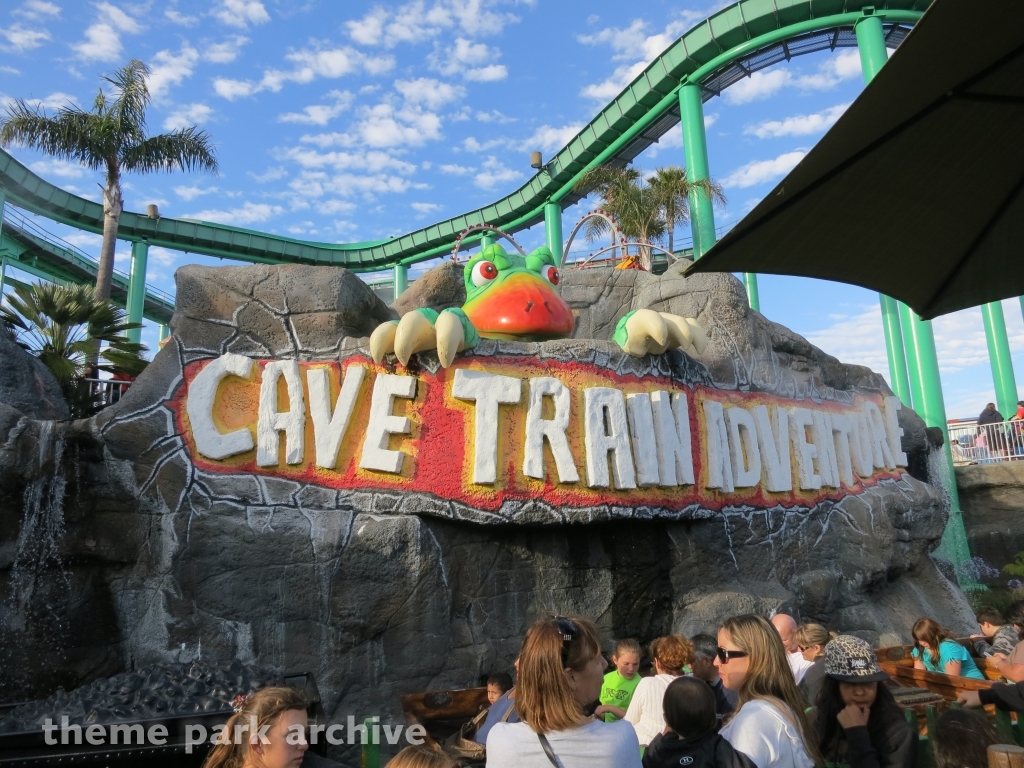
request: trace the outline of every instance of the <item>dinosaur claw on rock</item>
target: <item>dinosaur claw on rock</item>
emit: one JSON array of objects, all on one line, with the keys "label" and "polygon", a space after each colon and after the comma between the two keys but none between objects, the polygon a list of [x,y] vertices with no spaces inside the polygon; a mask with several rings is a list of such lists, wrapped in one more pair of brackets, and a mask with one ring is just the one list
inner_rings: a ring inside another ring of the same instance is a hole
[{"label": "dinosaur claw on rock", "polygon": [[393,321],[389,321],[379,325],[371,334],[369,343],[371,356],[375,363],[379,364],[383,359],[386,354],[394,352],[395,346],[395,338],[398,327],[398,323]]},{"label": "dinosaur claw on rock", "polygon": [[707,346],[708,342],[707,334],[704,329],[697,323],[695,319],[690,318],[686,318],[686,323],[690,326],[692,338],[692,345],[697,355],[702,355]]},{"label": "dinosaur claw on rock", "polygon": [[443,368],[450,367],[457,353],[465,349],[465,335],[461,320],[454,313],[443,312],[439,315],[434,327],[436,338],[436,349],[439,361]]},{"label": "dinosaur claw on rock", "polygon": [[624,351],[633,356],[642,356],[649,353],[660,353],[665,350],[669,337],[669,330],[665,321],[659,313],[649,309],[639,309],[626,321],[627,340]]},{"label": "dinosaur claw on rock", "polygon": [[409,360],[414,353],[435,348],[434,326],[425,316],[415,310],[404,315],[399,322],[394,341],[394,352],[403,366],[407,366]]}]

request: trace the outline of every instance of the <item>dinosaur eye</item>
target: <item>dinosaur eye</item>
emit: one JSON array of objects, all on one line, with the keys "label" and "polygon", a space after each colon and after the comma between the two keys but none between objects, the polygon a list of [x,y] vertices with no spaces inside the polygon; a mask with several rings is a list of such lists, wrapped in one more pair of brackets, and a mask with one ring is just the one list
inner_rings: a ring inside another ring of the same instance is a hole
[{"label": "dinosaur eye", "polygon": [[498,275],[498,271],[496,267],[492,262],[486,261],[479,261],[473,268],[471,276],[472,281],[475,286],[479,287],[495,279]]},{"label": "dinosaur eye", "polygon": [[547,265],[542,270],[542,274],[548,281],[554,285],[558,285],[560,281],[560,272],[555,266]]}]

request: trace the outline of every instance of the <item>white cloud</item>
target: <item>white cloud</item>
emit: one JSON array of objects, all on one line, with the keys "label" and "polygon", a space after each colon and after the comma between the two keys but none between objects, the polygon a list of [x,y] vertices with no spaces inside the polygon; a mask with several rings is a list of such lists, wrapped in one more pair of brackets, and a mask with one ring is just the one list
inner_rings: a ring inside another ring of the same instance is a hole
[{"label": "white cloud", "polygon": [[202,54],[202,58],[207,61],[214,63],[229,63],[235,60],[240,53],[243,46],[249,42],[249,38],[239,35],[233,35],[223,42],[210,45]]},{"label": "white cloud", "polygon": [[124,11],[108,2],[96,3],[97,21],[85,30],[85,39],[71,46],[81,59],[92,61],[119,61],[122,57],[122,47],[120,33],[137,34],[143,31],[142,25]]},{"label": "white cloud", "polygon": [[802,150],[794,150],[770,160],[754,161],[747,164],[734,171],[720,181],[725,188],[731,187],[746,188],[781,178],[800,162],[807,153]]},{"label": "white cloud", "polygon": [[[495,108],[489,112],[476,112],[475,117],[479,122],[505,124],[507,123],[516,122],[519,118],[508,117]],[[467,114],[465,119],[469,119]]]},{"label": "white cloud", "polygon": [[188,214],[183,217],[205,221],[237,225],[257,223],[265,221],[284,212],[283,207],[262,203],[257,203],[246,202],[242,207],[226,210],[210,209]]},{"label": "white cloud", "polygon": [[56,176],[62,178],[80,178],[85,175],[87,169],[78,164],[56,159],[48,159],[35,162],[30,165],[30,168],[37,173],[44,176]]},{"label": "white cloud", "polygon": [[20,70],[16,69],[16,68],[4,65],[0,65],[0,72],[4,72],[3,73],[17,76],[21,74]]},{"label": "white cloud", "polygon": [[585,86],[581,91],[582,96],[602,102],[607,102],[616,96],[647,67],[647,61],[639,61],[633,64],[617,67],[611,77],[600,83]]},{"label": "white cloud", "polygon": [[200,19],[196,16],[191,16],[183,14],[173,9],[168,9],[163,12],[166,18],[173,23],[182,26],[190,27],[199,23]]},{"label": "white cloud", "polygon": [[851,364],[864,365],[888,377],[888,366],[882,324],[880,306],[876,304],[859,307],[851,314],[836,314],[829,317],[835,323],[819,330],[802,333],[807,340],[827,353],[836,357],[844,363]]},{"label": "white cloud", "polygon": [[443,164],[438,167],[443,173],[453,175],[462,176],[474,173],[476,169],[472,167],[463,166],[456,164]]},{"label": "white cloud", "polygon": [[411,206],[416,212],[423,214],[429,214],[429,213],[441,210],[443,206],[436,203],[412,202]]},{"label": "white cloud", "polygon": [[301,123],[319,125],[325,125],[350,107],[352,100],[352,94],[346,91],[331,90],[326,96],[332,99],[334,103],[307,106],[300,112],[285,113],[278,116],[279,122]]},{"label": "white cloud", "polygon": [[773,69],[753,73],[750,77],[742,79],[728,88],[724,94],[726,101],[731,104],[738,105],[769,98],[786,86],[791,84],[794,78],[790,70],[780,69]]},{"label": "white cloud", "polygon": [[78,106],[78,99],[73,95],[62,92],[54,92],[41,99],[24,99],[28,105],[49,110],[55,110],[63,107],[74,106]]},{"label": "white cloud", "polygon": [[9,27],[0,29],[0,36],[7,40],[7,44],[0,46],[0,50],[17,53],[21,53],[38,47],[51,39],[50,33],[45,29],[29,29],[18,22]]},{"label": "white cloud", "polygon": [[200,55],[198,51],[186,42],[182,46],[177,55],[168,50],[161,50],[153,56],[153,63],[151,67],[151,73],[147,83],[150,93],[155,100],[161,98],[171,86],[180,84],[184,80],[192,75],[195,65],[199,61]]},{"label": "white cloud", "polygon": [[489,156],[482,164],[480,169],[474,177],[474,185],[489,191],[498,185],[524,178],[524,173],[507,167],[493,156]]},{"label": "white cloud", "polygon": [[103,239],[101,235],[79,231],[77,231],[72,234],[66,235],[61,238],[79,248],[86,249],[98,249],[102,244]]},{"label": "white cloud", "polygon": [[[338,171],[349,170],[361,170],[373,173],[385,171],[408,175],[415,171],[415,166],[384,151],[378,150],[345,152],[339,151],[322,153],[302,147],[292,147],[280,153],[279,159],[292,161],[306,169],[313,170],[332,168]],[[312,178],[307,175],[306,179]]]},{"label": "white cloud", "polygon": [[414,80],[397,80],[393,83],[395,88],[409,104],[420,104],[431,110],[436,110],[447,103],[461,99],[466,96],[466,89],[461,86],[442,82],[435,79],[422,77]]},{"label": "white cloud", "polygon": [[727,102],[736,105],[769,98],[784,88],[791,87],[806,91],[826,91],[835,87],[845,80],[862,76],[859,54],[856,50],[843,50],[819,65],[816,72],[809,74],[794,73],[791,69],[778,67],[754,73],[748,78],[742,79],[728,88],[723,95]]},{"label": "white cloud", "polygon": [[112,25],[118,31],[130,34],[137,34],[143,31],[144,27],[135,19],[120,8],[108,2],[100,2],[95,5],[98,12],[98,17],[104,19]]},{"label": "white cloud", "polygon": [[540,150],[548,153],[556,151],[564,147],[585,126],[581,123],[575,123],[563,126],[557,127],[544,125],[537,129],[534,134],[522,143],[521,148],[529,151]]},{"label": "white cloud", "polygon": [[358,207],[350,202],[335,199],[331,199],[318,204],[317,211],[324,215],[331,215],[339,213],[348,213],[353,211]]},{"label": "white cloud", "polygon": [[[403,193],[412,188],[423,189],[426,185],[414,183],[410,180],[392,172],[384,173],[373,172],[364,174],[346,173],[339,173],[333,176],[321,171],[303,171],[298,178],[292,181],[289,186],[297,195],[307,198],[318,198],[328,194],[344,197],[349,197],[359,194],[369,197],[384,193]],[[353,166],[362,170],[362,166]]]},{"label": "white cloud", "polygon": [[260,25],[270,21],[270,17],[262,3],[257,0],[221,0],[219,7],[213,12],[214,16],[224,24],[244,29],[248,28],[249,24]]},{"label": "white cloud", "polygon": [[177,260],[180,255],[178,252],[157,246],[154,246],[148,249],[148,258],[150,262],[162,267],[168,267],[173,265]]},{"label": "white cloud", "polygon": [[508,76],[507,67],[493,63],[501,54],[499,50],[482,43],[474,43],[467,39],[460,37],[454,41],[454,45],[437,45],[428,58],[430,68],[447,76],[459,74],[466,80],[481,82],[497,81]]},{"label": "white cloud", "polygon": [[744,133],[762,138],[790,136],[800,136],[823,132],[833,125],[845,111],[849,107],[849,103],[843,103],[814,114],[792,116],[780,121],[767,121],[745,128]]},{"label": "white cloud", "polygon": [[21,6],[11,12],[12,14],[18,16],[31,20],[39,20],[49,18],[55,18],[60,16],[61,8],[55,4],[44,0],[27,0]]},{"label": "white cloud", "polygon": [[435,113],[412,107],[395,108],[389,104],[384,103],[361,109],[362,120],[354,127],[367,146],[376,147],[419,146],[426,142],[441,138],[441,120]]},{"label": "white cloud", "polygon": [[333,79],[360,71],[373,75],[386,73],[395,66],[393,57],[369,57],[350,47],[340,48],[321,48],[315,41],[311,47],[287,54],[285,58],[295,64],[291,71],[275,69],[266,69],[260,82],[244,81],[218,77],[213,82],[215,91],[224,98],[231,100],[266,90],[278,93],[287,82],[308,83],[319,77]]},{"label": "white cloud", "polygon": [[258,182],[261,183],[278,180],[287,176],[287,171],[282,167],[279,166],[270,168],[262,174],[255,174],[248,171],[248,175]]},{"label": "white cloud", "polygon": [[213,113],[213,109],[203,103],[192,103],[186,105],[182,105],[166,117],[162,124],[164,129],[169,131],[182,129],[194,125],[200,125],[208,121]]},{"label": "white cloud", "polygon": [[214,193],[218,191],[217,187],[200,188],[198,185],[182,186],[176,186],[172,189],[178,196],[187,201],[190,201],[195,198],[201,196]]},{"label": "white cloud", "polygon": [[494,12],[488,8],[496,4],[491,0],[437,0],[428,8],[424,0],[415,0],[392,11],[377,6],[360,19],[346,22],[346,28],[351,39],[358,44],[368,46],[382,46],[390,48],[407,43],[413,44],[435,38],[447,31],[457,29],[468,35],[476,36],[500,33],[506,24],[517,22],[519,18],[511,14]]}]

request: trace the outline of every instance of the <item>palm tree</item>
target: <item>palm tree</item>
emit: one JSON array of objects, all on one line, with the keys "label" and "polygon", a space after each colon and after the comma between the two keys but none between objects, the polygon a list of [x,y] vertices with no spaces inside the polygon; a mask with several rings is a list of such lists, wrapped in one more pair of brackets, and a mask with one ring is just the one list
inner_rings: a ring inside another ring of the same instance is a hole
[{"label": "palm tree", "polygon": [[704,192],[713,203],[723,205],[727,202],[721,185],[711,179],[694,182],[687,179],[685,168],[678,166],[668,166],[656,169],[655,174],[648,181],[660,203],[667,230],[669,252],[674,253],[674,228],[689,221],[689,200],[692,193],[699,190]]},{"label": "palm tree", "polygon": [[0,309],[0,321],[15,335],[17,342],[42,362],[56,378],[74,416],[86,416],[96,409],[89,387],[81,387],[80,382],[91,365],[90,360],[98,343],[105,342],[107,346],[96,369],[136,377],[149,363],[141,356],[147,349],[144,345],[130,341],[124,333],[140,326],[136,323],[127,323],[125,311],[109,301],[97,299],[89,286],[38,283],[32,286],[15,285],[13,295],[8,294],[4,305]]},{"label": "palm tree", "polygon": [[[673,230],[676,225],[689,220],[689,193],[702,189],[714,202],[725,203],[725,197],[720,185],[711,180],[687,181],[685,168],[674,166],[656,169],[654,176],[645,178],[642,170],[629,167],[598,166],[587,172],[574,186],[574,191],[585,195],[596,191],[600,194],[603,207],[616,219],[626,238],[643,242],[660,241],[664,235],[668,235],[668,250],[672,253],[674,245]],[[585,233],[588,240],[594,240],[608,231],[607,223],[599,219],[592,219],[588,223]],[[641,245],[639,249],[641,262],[645,269],[651,269],[650,248]]]},{"label": "palm tree", "polygon": [[21,98],[8,106],[6,119],[0,119],[0,146],[15,143],[34,148],[54,157],[80,163],[92,169],[105,171],[107,183],[103,187],[103,240],[95,289],[96,299],[107,300],[110,296],[117,231],[122,208],[121,175],[125,172],[147,173],[156,171],[197,170],[215,172],[219,169],[208,133],[193,126],[154,136],[146,136],[146,109],[151,100],[146,81],[150,71],[142,61],[134,60],[103,79],[114,87],[109,95],[100,88],[90,113],[72,105],[58,108],[53,117],[48,117],[43,107],[33,107]]}]

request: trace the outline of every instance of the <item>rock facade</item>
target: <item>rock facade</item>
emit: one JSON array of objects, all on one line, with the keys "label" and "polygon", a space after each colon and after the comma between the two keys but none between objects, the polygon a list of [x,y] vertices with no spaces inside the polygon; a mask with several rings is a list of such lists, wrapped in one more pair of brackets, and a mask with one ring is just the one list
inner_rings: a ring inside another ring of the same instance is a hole
[{"label": "rock facade", "polygon": [[[1024,461],[959,466],[955,469],[961,509],[970,550],[974,558],[981,558],[989,568],[998,570],[1015,560],[1017,553],[1024,551],[1024,526],[1021,519],[1024,494]],[[996,575],[983,568],[982,580],[993,586],[1003,586],[1010,577],[1002,573]]]},{"label": "rock facade", "polygon": [[[280,672],[313,671],[330,719],[380,714],[385,722],[402,722],[398,701],[403,693],[477,684],[482,674],[510,669],[524,631],[538,615],[553,611],[595,618],[609,647],[613,638],[713,630],[722,618],[739,612],[784,610],[884,643],[905,640],[916,617],[929,614],[959,632],[969,628],[970,612],[962,594],[939,573],[929,555],[946,525],[945,498],[926,478],[932,446],[916,413],[900,411],[910,470],[856,495],[802,509],[738,505],[685,520],[634,509],[558,519],[542,509],[535,518],[481,519],[474,510],[396,494],[343,491],[272,477],[205,471],[193,464],[168,402],[182,385],[185,366],[226,353],[317,361],[364,353],[369,331],[393,315],[354,275],[337,268],[287,267],[181,268],[172,338],[121,401],[90,420],[56,426],[1,409],[0,484],[16,490],[0,498],[0,669],[4,699],[29,698],[100,676],[157,663],[241,661]],[[747,308],[740,283],[729,276],[655,277],[638,273],[583,270],[566,274],[562,293],[580,316],[575,339],[541,344],[485,342],[473,353],[582,358],[612,370],[654,370],[682,381],[817,401],[843,401],[855,395],[890,394],[881,377],[862,367],[846,366]],[[627,358],[606,340],[621,312],[644,305],[699,318],[712,341],[699,360],[676,353],[642,360]],[[43,479],[46,491],[65,483],[59,517],[43,492],[35,513],[18,497]]]}]

